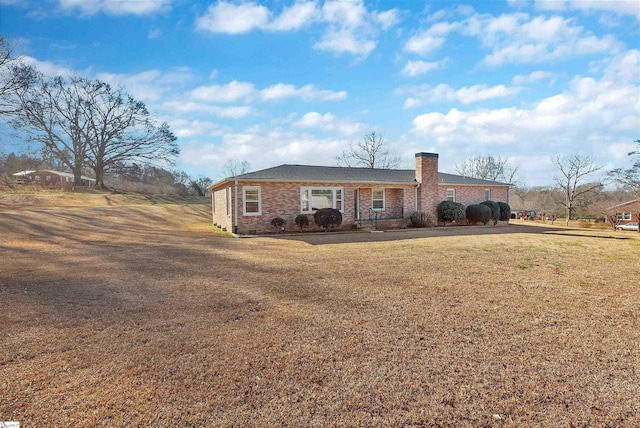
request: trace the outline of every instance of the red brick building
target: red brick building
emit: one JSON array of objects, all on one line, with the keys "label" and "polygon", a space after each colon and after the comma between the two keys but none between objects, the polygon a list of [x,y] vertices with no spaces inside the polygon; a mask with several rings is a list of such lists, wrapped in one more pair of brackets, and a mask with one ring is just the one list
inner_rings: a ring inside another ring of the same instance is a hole
[{"label": "red brick building", "polygon": [[438,202],[447,199],[467,205],[489,200],[509,203],[509,184],[466,177],[438,172],[438,153],[416,153],[416,170],[409,170],[293,165],[283,165],[227,178],[211,186],[213,224],[224,230],[240,234],[253,234],[274,231],[271,220],[278,216],[285,220],[287,229],[295,230],[295,217],[300,214],[312,215],[317,209],[329,207],[339,209],[343,216],[342,228],[353,228],[375,219],[380,227],[404,227],[407,217],[415,211],[423,211],[435,215]]},{"label": "red brick building", "polygon": [[[70,189],[74,187],[74,174],[51,170],[31,170],[29,171],[22,171],[12,174],[16,182],[23,184],[38,184],[47,187],[60,187]],[[81,178],[83,187],[93,187],[96,180],[90,177],[82,176]]]},{"label": "red brick building", "polygon": [[640,199],[636,199],[609,208],[608,210],[612,215],[616,215],[617,219],[621,225],[632,222],[640,222]]}]

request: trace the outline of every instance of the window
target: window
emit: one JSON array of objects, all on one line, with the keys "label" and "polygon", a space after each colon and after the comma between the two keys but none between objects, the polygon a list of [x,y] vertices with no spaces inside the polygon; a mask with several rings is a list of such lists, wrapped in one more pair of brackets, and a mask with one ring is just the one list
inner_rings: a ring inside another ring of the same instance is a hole
[{"label": "window", "polygon": [[301,213],[312,213],[323,208],[334,208],[343,211],[344,209],[343,188],[303,188],[301,190]]},{"label": "window", "polygon": [[231,216],[231,189],[230,187],[226,189],[226,207],[228,217],[230,214]]},{"label": "window", "polygon": [[41,179],[41,177],[39,176],[35,176],[35,181],[39,182]]},{"label": "window", "polygon": [[455,189],[447,189],[446,192],[446,200],[448,200],[454,202],[455,202]]},{"label": "window", "polygon": [[261,215],[261,188],[258,186],[243,186],[244,216]]},{"label": "window", "polygon": [[375,210],[384,210],[385,208],[385,193],[384,189],[373,189],[372,192],[372,209]]},{"label": "window", "polygon": [[490,201],[491,199],[491,189],[485,189],[485,201]]},{"label": "window", "polygon": [[52,177],[48,175],[47,177],[46,175],[46,180],[47,182],[51,182],[52,181]]},{"label": "window", "polygon": [[625,213],[627,212],[623,212],[621,213],[616,213],[616,219],[625,221],[627,220],[631,220],[632,217],[632,213],[631,212]]}]

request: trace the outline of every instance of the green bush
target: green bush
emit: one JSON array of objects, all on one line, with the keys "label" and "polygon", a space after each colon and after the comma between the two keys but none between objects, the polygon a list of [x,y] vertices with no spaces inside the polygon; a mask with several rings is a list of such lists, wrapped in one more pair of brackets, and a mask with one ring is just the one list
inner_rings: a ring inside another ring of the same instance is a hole
[{"label": "green bush", "polygon": [[285,220],[279,217],[278,217],[271,219],[271,225],[276,229],[276,233],[278,233],[284,229]]},{"label": "green bush", "polygon": [[434,227],[435,223],[433,216],[430,213],[414,211],[409,217],[408,220],[408,227],[415,228]]},{"label": "green bush", "polygon": [[492,219],[495,226],[500,219],[500,209],[499,204],[495,202],[490,200],[488,201],[481,202],[481,205],[484,205],[490,208],[491,212],[491,221]]},{"label": "green bush", "polygon": [[466,218],[470,224],[472,224],[480,222],[486,225],[491,219],[491,209],[487,205],[481,204],[473,204],[466,207],[465,214],[466,214]]},{"label": "green bush", "polygon": [[502,202],[498,202],[498,203],[500,210],[500,221],[509,221],[511,216],[511,208],[509,204]]},{"label": "green bush", "polygon": [[309,219],[307,215],[303,214],[298,214],[295,218],[295,224],[299,226],[301,232],[304,227],[308,227],[309,225]]},{"label": "green bush", "polygon": [[446,225],[447,222],[454,222],[461,219],[465,218],[465,209],[463,204],[452,201],[447,200],[439,202],[437,209],[438,215],[438,219]]},{"label": "green bush", "polygon": [[341,225],[342,219],[342,215],[339,210],[331,208],[324,208],[317,210],[314,214],[314,220],[315,224],[323,228],[327,231],[331,228]]}]

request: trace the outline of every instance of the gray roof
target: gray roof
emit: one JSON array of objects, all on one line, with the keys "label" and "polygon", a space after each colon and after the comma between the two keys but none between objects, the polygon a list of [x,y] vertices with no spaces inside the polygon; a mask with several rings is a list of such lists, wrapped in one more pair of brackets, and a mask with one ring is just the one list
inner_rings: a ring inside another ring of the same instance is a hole
[{"label": "gray roof", "polygon": [[[299,182],[336,182],[369,183],[410,184],[415,184],[415,170],[386,169],[370,168],[340,167],[297,165],[285,165],[278,166],[227,178],[212,186],[231,180]],[[443,173],[438,173],[440,185],[467,185],[502,186],[510,184]]]}]

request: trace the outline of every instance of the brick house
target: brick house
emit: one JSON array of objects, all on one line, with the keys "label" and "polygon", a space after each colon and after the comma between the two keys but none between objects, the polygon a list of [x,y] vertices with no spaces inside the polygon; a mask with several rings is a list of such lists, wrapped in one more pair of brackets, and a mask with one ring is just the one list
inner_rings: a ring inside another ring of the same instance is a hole
[{"label": "brick house", "polygon": [[616,216],[620,224],[625,224],[631,222],[640,222],[640,199],[636,199],[627,202],[610,207],[607,211]]},{"label": "brick house", "polygon": [[[224,230],[243,235],[272,232],[271,219],[281,216],[286,222],[286,229],[296,229],[294,218],[300,214],[313,214],[317,209],[327,207],[339,209],[343,216],[342,228],[359,227],[375,220],[380,228],[405,227],[407,216],[416,211],[424,211],[436,215],[437,204],[446,198],[467,205],[489,200],[509,203],[510,184],[472,178],[438,172],[438,153],[416,153],[416,170],[383,169],[294,165],[283,165],[227,178],[211,186],[213,224]],[[309,223],[313,228],[313,218]]]},{"label": "brick house", "polygon": [[[28,170],[12,174],[15,181],[21,184],[38,184],[47,187],[52,186],[70,189],[74,187],[74,174],[51,170]],[[92,178],[84,176],[81,176],[83,187],[94,187],[96,180]]]}]

